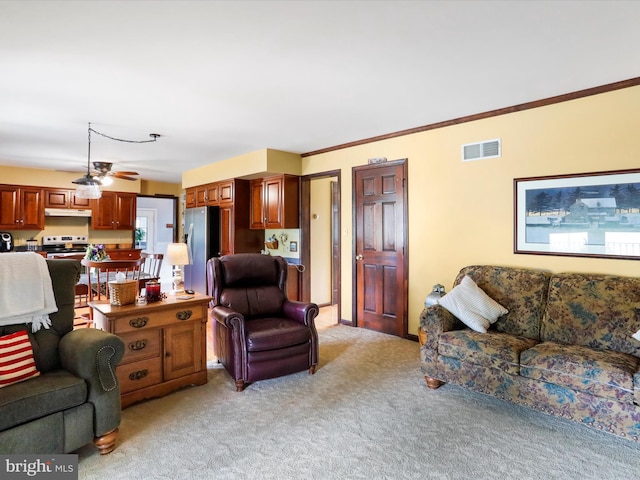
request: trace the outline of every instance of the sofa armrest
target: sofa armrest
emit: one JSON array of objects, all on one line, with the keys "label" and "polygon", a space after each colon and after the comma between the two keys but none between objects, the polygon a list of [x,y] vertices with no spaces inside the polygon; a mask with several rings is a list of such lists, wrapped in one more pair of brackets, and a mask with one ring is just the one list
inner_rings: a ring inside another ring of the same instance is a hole
[{"label": "sofa armrest", "polygon": [[95,436],[100,436],[118,427],[120,420],[121,405],[120,400],[120,388],[114,368],[120,363],[124,354],[124,344],[121,338],[113,334],[97,329],[80,329],[74,330],[63,336],[60,342],[60,360],[62,368],[85,380],[88,386],[88,401],[94,405],[95,411]]},{"label": "sofa armrest", "polygon": [[420,316],[420,326],[426,335],[424,346],[433,350],[437,350],[439,335],[444,332],[463,328],[464,325],[450,312],[440,305],[436,304],[428,307],[423,310]]},{"label": "sofa armrest", "polygon": [[308,303],[288,300],[283,303],[283,311],[285,316],[307,326],[311,326],[319,312],[318,306],[314,303]]}]

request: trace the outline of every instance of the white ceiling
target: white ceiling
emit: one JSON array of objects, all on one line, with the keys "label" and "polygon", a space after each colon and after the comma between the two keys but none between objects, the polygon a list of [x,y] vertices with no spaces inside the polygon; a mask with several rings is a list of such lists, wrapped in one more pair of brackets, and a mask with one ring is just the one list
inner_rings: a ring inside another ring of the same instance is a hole
[{"label": "white ceiling", "polygon": [[92,136],[91,160],[114,161],[116,170],[137,170],[147,180],[180,182],[182,171],[265,148],[302,153],[640,76],[640,1],[230,1],[0,1],[0,165],[80,171],[87,168],[87,122],[100,132],[116,137],[144,141],[151,132],[163,135],[156,143],[135,145]]}]

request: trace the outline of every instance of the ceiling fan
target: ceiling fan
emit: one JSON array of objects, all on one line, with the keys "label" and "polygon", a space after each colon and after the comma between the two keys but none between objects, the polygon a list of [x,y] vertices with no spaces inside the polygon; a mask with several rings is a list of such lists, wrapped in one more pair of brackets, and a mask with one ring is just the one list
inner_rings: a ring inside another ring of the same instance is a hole
[{"label": "ceiling fan", "polygon": [[133,181],[138,180],[137,178],[132,177],[132,175],[140,175],[136,172],[132,171],[111,171],[113,163],[109,162],[101,162],[97,161],[93,163],[94,170],[93,174],[98,180],[102,185],[110,177]]},{"label": "ceiling fan", "polygon": [[116,138],[94,130],[89,122],[88,127],[88,143],[87,166],[87,173],[82,177],[71,182],[76,184],[76,198],[82,198],[97,199],[101,198],[100,185],[109,185],[113,182],[113,178],[119,178],[132,181],[138,180],[130,175],[138,175],[138,173],[130,171],[118,172],[111,172],[112,162],[93,162],[94,172],[90,172],[91,156],[91,134],[92,132],[115,141],[131,143],[146,143],[155,142],[161,135],[154,133],[150,134],[151,139],[139,141]]}]

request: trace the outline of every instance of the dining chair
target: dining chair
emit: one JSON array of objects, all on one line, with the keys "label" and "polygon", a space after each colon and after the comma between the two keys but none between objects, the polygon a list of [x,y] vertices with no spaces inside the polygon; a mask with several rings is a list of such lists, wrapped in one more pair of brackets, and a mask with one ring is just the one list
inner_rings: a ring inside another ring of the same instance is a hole
[{"label": "dining chair", "polygon": [[[123,273],[127,280],[134,280],[139,283],[140,271],[143,259],[139,258],[134,260],[111,260],[93,261],[86,259],[81,260],[82,265],[86,266],[86,279],[89,290],[89,302],[109,300],[109,293],[108,282],[116,279],[116,273]],[[93,309],[90,307],[90,319],[93,320]]]},{"label": "dining chair", "polygon": [[139,279],[139,289],[144,288],[147,281],[151,281],[154,280],[159,281],[161,268],[164,254],[141,252],[141,258],[143,261],[141,265]]}]

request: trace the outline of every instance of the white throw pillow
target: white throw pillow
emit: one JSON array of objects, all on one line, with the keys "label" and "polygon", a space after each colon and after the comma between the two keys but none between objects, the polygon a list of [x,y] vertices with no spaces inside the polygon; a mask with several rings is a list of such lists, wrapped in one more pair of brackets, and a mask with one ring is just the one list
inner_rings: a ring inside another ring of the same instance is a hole
[{"label": "white throw pillow", "polygon": [[439,300],[439,304],[450,312],[469,327],[475,331],[482,333],[486,333],[491,323],[494,323],[502,315],[508,313],[508,310],[492,299],[468,276],[464,276],[461,282],[448,293]]}]

